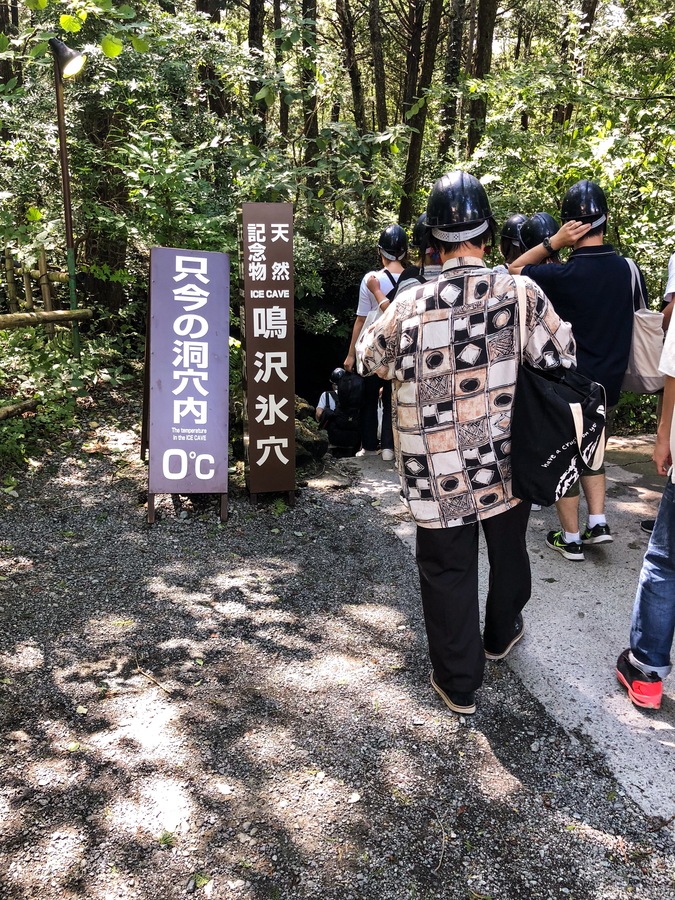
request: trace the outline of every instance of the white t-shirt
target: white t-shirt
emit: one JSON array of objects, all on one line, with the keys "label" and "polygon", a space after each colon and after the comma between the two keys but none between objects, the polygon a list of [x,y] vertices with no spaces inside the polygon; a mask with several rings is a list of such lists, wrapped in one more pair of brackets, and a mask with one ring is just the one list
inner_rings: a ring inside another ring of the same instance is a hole
[{"label": "white t-shirt", "polygon": [[668,277],[666,287],[664,292],[664,296],[670,294],[675,294],[675,253],[669,258],[668,269]]},{"label": "white t-shirt", "polygon": [[[661,356],[659,366],[659,371],[668,376],[675,378],[675,325],[673,323],[666,333],[663,350]],[[675,416],[674,414],[671,426],[670,445],[671,456],[675,461]],[[670,474],[671,479],[675,484],[675,466],[672,466]]]},{"label": "white t-shirt", "polygon": [[334,397],[330,391],[325,391],[321,396],[317,405],[317,409],[325,409],[334,410],[336,405]]},{"label": "white t-shirt", "polygon": [[386,271],[383,269],[377,272],[373,271],[366,273],[362,280],[359,291],[359,299],[356,316],[366,317],[370,311],[378,309],[378,303],[374,296],[366,286],[367,281],[372,275],[376,275],[379,279],[381,290],[386,296],[398,281],[401,273],[391,273],[392,281]]}]

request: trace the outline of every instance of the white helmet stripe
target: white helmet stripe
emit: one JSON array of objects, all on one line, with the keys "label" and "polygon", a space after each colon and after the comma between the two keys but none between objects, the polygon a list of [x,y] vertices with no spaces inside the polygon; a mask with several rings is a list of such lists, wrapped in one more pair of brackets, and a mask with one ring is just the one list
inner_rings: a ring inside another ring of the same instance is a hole
[{"label": "white helmet stripe", "polygon": [[595,221],[591,223],[591,228],[595,228],[596,227],[603,223],[606,219],[606,215],[604,213],[603,215],[602,215]]},{"label": "white helmet stripe", "polygon": [[456,232],[449,232],[436,228],[432,228],[432,233],[434,237],[446,242],[461,243],[479,235],[488,229],[490,221],[486,220],[474,228],[466,231]]}]

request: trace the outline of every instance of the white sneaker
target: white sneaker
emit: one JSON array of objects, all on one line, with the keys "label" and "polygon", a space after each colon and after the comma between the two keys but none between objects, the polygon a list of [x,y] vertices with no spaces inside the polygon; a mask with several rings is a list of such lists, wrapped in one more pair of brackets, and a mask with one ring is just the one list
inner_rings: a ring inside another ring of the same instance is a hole
[{"label": "white sneaker", "polygon": [[390,449],[382,449],[382,461],[394,461],[394,451]]},{"label": "white sneaker", "polygon": [[368,450],[362,448],[354,455],[360,458],[361,457],[378,455],[376,450]]}]

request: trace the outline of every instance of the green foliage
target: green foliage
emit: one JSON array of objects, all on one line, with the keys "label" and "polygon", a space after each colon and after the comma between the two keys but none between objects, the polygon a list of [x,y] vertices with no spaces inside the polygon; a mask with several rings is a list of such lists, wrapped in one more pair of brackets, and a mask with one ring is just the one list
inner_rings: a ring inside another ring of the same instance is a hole
[{"label": "green foliage", "polygon": [[657,413],[658,395],[638,395],[624,391],[620,396],[615,412],[615,419],[614,428],[617,434],[633,434],[637,433],[652,434],[656,432],[657,424]]},{"label": "green foliage", "polygon": [[121,388],[139,376],[131,361],[139,357],[139,348],[121,334],[117,338],[88,336],[84,341],[80,364],[74,363],[70,331],[58,330],[53,340],[48,340],[43,326],[0,332],[0,357],[3,361],[0,371],[0,404],[7,405],[35,397],[41,401],[35,413],[22,417],[13,417],[0,423],[0,473],[25,466],[31,458],[49,453],[49,448],[63,440],[62,436],[75,426],[78,397],[96,392],[100,387]]}]

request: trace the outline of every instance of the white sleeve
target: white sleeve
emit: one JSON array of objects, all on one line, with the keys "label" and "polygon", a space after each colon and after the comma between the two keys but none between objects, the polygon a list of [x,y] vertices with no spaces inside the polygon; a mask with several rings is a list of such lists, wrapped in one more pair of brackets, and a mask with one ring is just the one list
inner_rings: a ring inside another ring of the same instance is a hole
[{"label": "white sleeve", "polygon": [[675,324],[667,330],[663,348],[659,364],[659,371],[667,376],[675,377]]},{"label": "white sleeve", "polygon": [[357,316],[361,316],[366,317],[371,310],[377,308],[377,302],[374,296],[366,286],[366,282],[370,276],[377,273],[370,271],[362,279],[359,291],[359,300],[357,310]]},{"label": "white sleeve", "polygon": [[671,294],[675,294],[675,253],[669,258],[668,269],[668,277],[666,287],[664,292],[664,296]]}]

